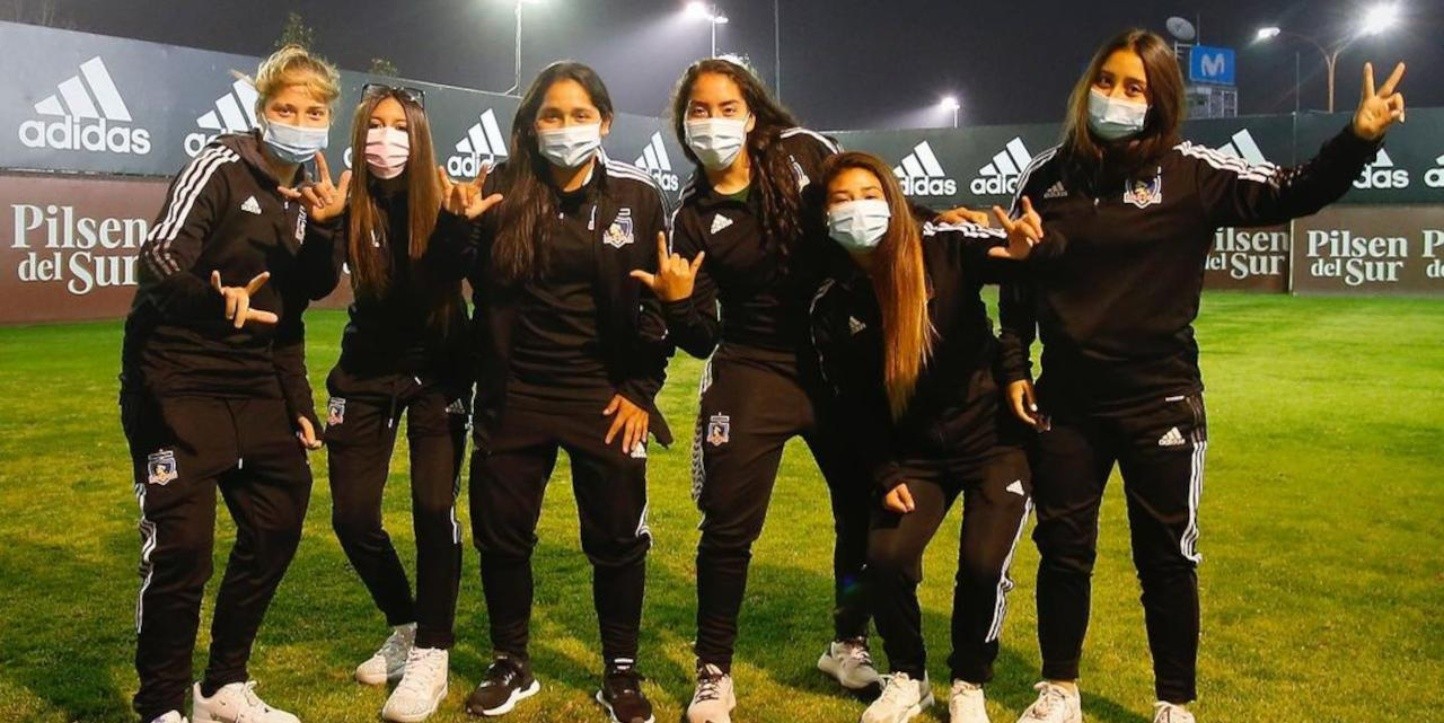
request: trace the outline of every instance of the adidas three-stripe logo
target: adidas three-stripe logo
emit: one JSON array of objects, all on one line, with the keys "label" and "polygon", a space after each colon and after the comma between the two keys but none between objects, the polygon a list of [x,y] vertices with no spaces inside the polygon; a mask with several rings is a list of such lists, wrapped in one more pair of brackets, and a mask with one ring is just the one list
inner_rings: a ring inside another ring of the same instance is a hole
[{"label": "adidas three-stripe logo", "polygon": [[134,154],[148,154],[151,148],[149,131],[124,125],[134,122],[131,113],[102,59],[97,56],[82,63],[77,74],[59,83],[56,92],[35,103],[34,110],[37,115],[53,120],[38,119],[23,122],[19,128],[19,139],[25,147]]},{"label": "adidas three-stripe logo", "polygon": [[978,170],[978,176],[970,184],[970,191],[977,195],[1009,195],[1016,191],[1018,181],[1022,173],[1030,164],[1032,157],[1021,137],[1015,137],[1006,143],[1004,149],[994,155],[990,162]]},{"label": "adidas three-stripe logo", "polygon": [[1266,159],[1247,129],[1234,133],[1230,142],[1216,149],[1224,155],[1242,159],[1251,165],[1266,163]]},{"label": "adidas three-stripe logo", "polygon": [[893,171],[900,181],[905,194],[920,196],[949,196],[957,193],[957,185],[955,180],[948,177],[927,141],[923,141],[916,145],[911,153],[907,155]]},{"label": "adidas three-stripe logo", "polygon": [[200,115],[195,122],[199,131],[187,135],[183,143],[187,155],[194,157],[216,136],[223,133],[244,133],[258,126],[255,109],[259,94],[247,80],[235,80],[229,91],[215,101],[214,108]]},{"label": "adidas three-stripe logo", "polygon": [[505,135],[501,132],[494,110],[488,109],[481,114],[477,123],[467,130],[465,137],[455,144],[455,153],[447,161],[447,171],[452,177],[468,178],[478,175],[484,163],[496,159],[505,158],[508,154]]},{"label": "adidas three-stripe logo", "polygon": [[652,136],[647,147],[643,151],[642,155],[633,163],[647,172],[671,172],[673,169],[660,132],[656,132]]}]

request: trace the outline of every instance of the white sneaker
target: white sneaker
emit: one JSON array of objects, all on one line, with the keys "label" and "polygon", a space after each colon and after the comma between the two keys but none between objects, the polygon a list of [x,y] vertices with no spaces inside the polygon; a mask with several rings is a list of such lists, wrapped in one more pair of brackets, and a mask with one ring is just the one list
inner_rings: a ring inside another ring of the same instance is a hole
[{"label": "white sneaker", "polygon": [[1033,686],[1039,693],[1037,700],[1025,710],[1017,723],[1082,723],[1081,702],[1078,694],[1063,687],[1044,681]]},{"label": "white sneaker", "polygon": [[832,641],[818,660],[818,669],[836,679],[845,688],[855,691],[861,691],[880,687],[882,683],[881,677],[873,665],[865,637]]},{"label": "white sneaker", "polygon": [[202,695],[200,683],[194,684],[192,692],[193,698],[193,720],[197,723],[301,723],[297,717],[287,712],[272,708],[255,694],[256,681],[249,681],[245,683],[233,683],[223,686],[212,697],[207,698]]},{"label": "white sneaker", "polygon": [[413,647],[407,659],[402,679],[387,701],[382,712],[382,719],[398,723],[420,723],[436,711],[448,692],[449,652],[445,649]]},{"label": "white sneaker", "polygon": [[150,723],[188,723],[187,719],[178,711],[173,710],[151,720]]},{"label": "white sneaker", "polygon": [[907,673],[898,672],[888,676],[881,694],[862,714],[860,723],[904,723],[919,715],[923,709],[930,707],[935,702],[927,675],[920,681],[912,679]]},{"label": "white sneaker", "polygon": [[1155,709],[1153,723],[1195,723],[1195,716],[1183,706],[1161,701],[1155,703]]},{"label": "white sneaker", "polygon": [[731,723],[730,712],[736,707],[736,702],[732,678],[714,665],[707,664],[698,670],[698,677],[694,696],[687,710],[687,723]]},{"label": "white sneaker", "polygon": [[949,723],[990,723],[986,710],[984,690],[982,686],[958,679],[954,679],[949,697]]},{"label": "white sneaker", "polygon": [[405,669],[409,653],[414,644],[417,626],[413,623],[394,627],[392,633],[374,655],[358,666],[355,671],[355,677],[358,682],[368,685],[382,685],[400,679]]}]

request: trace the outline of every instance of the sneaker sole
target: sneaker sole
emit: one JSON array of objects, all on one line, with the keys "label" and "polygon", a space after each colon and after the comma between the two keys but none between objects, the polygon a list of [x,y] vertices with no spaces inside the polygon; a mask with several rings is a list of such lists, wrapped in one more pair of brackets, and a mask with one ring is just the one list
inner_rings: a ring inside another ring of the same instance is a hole
[{"label": "sneaker sole", "polygon": [[493,717],[503,715],[513,710],[517,703],[538,693],[540,689],[539,681],[534,679],[529,687],[513,692],[506,702],[496,708],[476,710],[469,705],[466,712],[486,717]]},{"label": "sneaker sole", "polygon": [[[607,711],[610,720],[614,723],[634,723],[631,721],[621,721],[617,716],[613,708],[605,699],[600,689],[595,696],[596,701]],[[655,716],[650,716],[641,723],[655,723]]]},{"label": "sneaker sole", "polygon": [[354,674],[354,679],[361,684],[371,686],[381,686],[399,682],[403,676],[404,672],[404,666],[387,673],[384,677],[365,674],[358,671]]},{"label": "sneaker sole", "polygon": [[[905,723],[921,715],[924,710],[931,707],[935,704],[935,697],[930,693],[920,701],[920,703],[909,708],[903,716],[892,719],[892,723]],[[859,723],[866,723],[865,719],[860,716]]]}]

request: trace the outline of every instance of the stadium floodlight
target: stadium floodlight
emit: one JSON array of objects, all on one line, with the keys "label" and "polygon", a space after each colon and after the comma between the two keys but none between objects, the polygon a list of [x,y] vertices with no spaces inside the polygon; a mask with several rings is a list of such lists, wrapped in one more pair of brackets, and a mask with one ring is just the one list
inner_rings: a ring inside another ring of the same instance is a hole
[{"label": "stadium floodlight", "polygon": [[729,18],[719,12],[715,4],[709,4],[698,0],[694,0],[686,5],[685,12],[688,17],[709,22],[711,41],[711,57],[717,57],[717,26],[729,23]]},{"label": "stadium floodlight", "polygon": [[940,102],[940,108],[952,113],[952,124],[953,128],[958,128],[959,124],[959,113],[961,106],[959,101],[955,96],[949,95],[942,98]]},{"label": "stadium floodlight", "polygon": [[1357,32],[1348,35],[1331,49],[1326,47],[1315,38],[1274,26],[1261,27],[1256,34],[1256,41],[1266,41],[1279,36],[1289,36],[1305,42],[1318,49],[1326,64],[1328,88],[1327,112],[1335,112],[1336,69],[1338,57],[1347,47],[1360,38],[1381,33],[1395,26],[1399,20],[1399,7],[1391,2],[1372,6],[1360,20]]},{"label": "stadium floodlight", "polygon": [[515,95],[519,93],[521,80],[522,50],[522,26],[523,6],[529,4],[537,4],[542,0],[506,0],[515,4],[515,48],[514,85],[502,94],[507,95]]}]

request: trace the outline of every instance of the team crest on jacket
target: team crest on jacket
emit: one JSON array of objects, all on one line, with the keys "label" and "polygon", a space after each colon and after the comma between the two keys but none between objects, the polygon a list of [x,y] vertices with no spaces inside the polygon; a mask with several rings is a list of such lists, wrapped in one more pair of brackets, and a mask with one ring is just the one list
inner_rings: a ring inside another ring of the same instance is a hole
[{"label": "team crest on jacket", "polygon": [[717,414],[710,417],[707,429],[706,441],[714,447],[718,447],[728,442],[730,438],[730,419],[729,415]]},{"label": "team crest on jacket", "polygon": [[1162,183],[1161,168],[1152,179],[1132,179],[1128,181],[1125,188],[1124,201],[1142,209],[1150,205],[1162,203]]},{"label": "team crest on jacket", "polygon": [[604,243],[615,248],[620,248],[634,242],[634,226],[630,208],[622,208],[617,217],[607,229],[604,235]]},{"label": "team crest on jacket", "polygon": [[327,412],[327,426],[334,426],[343,424],[346,405],[345,398],[331,397],[328,403]]},{"label": "team crest on jacket", "polygon": [[148,484],[164,486],[178,478],[178,465],[173,450],[165,449],[148,455],[147,462],[147,480]]}]

